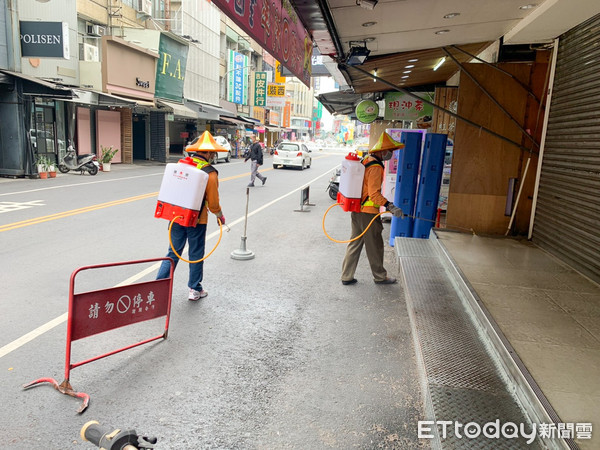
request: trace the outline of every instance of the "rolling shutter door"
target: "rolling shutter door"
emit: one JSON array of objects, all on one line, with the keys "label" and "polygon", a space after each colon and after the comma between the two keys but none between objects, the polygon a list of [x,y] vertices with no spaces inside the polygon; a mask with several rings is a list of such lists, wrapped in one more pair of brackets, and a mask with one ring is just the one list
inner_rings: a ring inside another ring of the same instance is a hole
[{"label": "rolling shutter door", "polygon": [[532,238],[534,242],[595,281],[600,283],[600,44],[600,14],[571,30],[560,37],[555,77],[540,179],[536,213]]},{"label": "rolling shutter door", "polygon": [[166,136],[165,113],[152,111],[150,113],[150,127],[151,133],[150,137],[151,155],[151,160],[162,162],[167,162],[166,149]]}]

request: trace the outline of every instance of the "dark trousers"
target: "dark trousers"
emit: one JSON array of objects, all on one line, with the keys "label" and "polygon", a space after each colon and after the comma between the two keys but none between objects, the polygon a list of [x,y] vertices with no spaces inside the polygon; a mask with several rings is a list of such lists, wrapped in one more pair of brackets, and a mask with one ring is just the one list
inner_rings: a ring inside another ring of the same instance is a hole
[{"label": "dark trousers", "polygon": [[[205,243],[207,224],[197,224],[196,227],[184,227],[174,222],[171,231],[171,238],[173,246],[180,256],[187,241],[188,245],[188,257],[189,261],[195,261],[203,258],[205,251]],[[203,265],[204,261],[197,263],[189,264],[189,270],[188,287],[199,291],[202,290],[203,270]],[[167,261],[163,261],[160,267],[157,275],[157,279],[168,278],[170,271],[170,263]],[[166,256],[173,259],[176,267],[179,261],[170,245]]]}]

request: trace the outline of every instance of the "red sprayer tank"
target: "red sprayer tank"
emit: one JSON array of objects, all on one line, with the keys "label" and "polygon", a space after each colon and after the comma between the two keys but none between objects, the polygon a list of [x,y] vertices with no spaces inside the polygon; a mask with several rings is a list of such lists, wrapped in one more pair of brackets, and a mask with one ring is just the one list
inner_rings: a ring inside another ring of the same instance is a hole
[{"label": "red sprayer tank", "polygon": [[159,193],[155,214],[155,218],[163,218],[170,221],[179,216],[175,221],[182,226],[191,227],[195,227],[201,209],[207,183],[208,179],[208,174],[197,167],[191,157],[187,157],[176,163],[170,163],[166,165]]},{"label": "red sprayer tank", "polygon": [[343,211],[360,212],[361,208],[361,204],[362,188],[365,170],[364,166],[356,153],[349,153],[342,162],[341,168],[339,190],[337,197],[337,201],[342,207]]}]

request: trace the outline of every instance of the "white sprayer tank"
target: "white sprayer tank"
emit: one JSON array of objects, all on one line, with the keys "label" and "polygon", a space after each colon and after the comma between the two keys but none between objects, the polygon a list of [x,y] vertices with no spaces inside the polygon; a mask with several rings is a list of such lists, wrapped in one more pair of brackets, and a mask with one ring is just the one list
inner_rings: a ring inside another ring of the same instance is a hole
[{"label": "white sprayer tank", "polygon": [[341,167],[339,190],[338,201],[342,206],[345,211],[360,211],[360,204],[365,168],[357,154],[353,153],[349,153],[342,162]]},{"label": "white sprayer tank", "polygon": [[208,174],[197,167],[191,158],[181,159],[178,163],[167,163],[158,196],[158,205],[154,216],[171,220],[177,216],[184,216],[176,222],[186,226],[195,226],[195,222],[201,209],[208,179]]}]

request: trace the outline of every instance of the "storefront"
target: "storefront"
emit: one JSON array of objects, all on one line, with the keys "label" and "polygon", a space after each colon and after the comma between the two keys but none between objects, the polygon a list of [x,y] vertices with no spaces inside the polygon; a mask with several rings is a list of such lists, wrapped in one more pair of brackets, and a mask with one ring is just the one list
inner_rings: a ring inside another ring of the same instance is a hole
[{"label": "storefront", "polygon": [[70,89],[23,74],[0,69],[0,175],[13,176],[37,176],[36,160],[41,156],[52,162],[57,162],[61,151],[66,149],[67,135],[67,108],[65,102],[74,96]]},{"label": "storefront", "polygon": [[[121,99],[130,103],[131,108],[114,108],[100,112],[90,126],[96,130],[90,132],[96,136],[94,144],[96,153],[103,146],[113,146],[120,149],[113,161],[131,163],[134,159],[149,159],[166,160],[167,148],[165,113],[160,111],[154,101],[156,72],[158,54],[135,45],[117,37],[105,36],[102,39],[102,52],[103,56],[102,67],[102,91],[117,99]],[[77,139],[83,146],[87,137],[78,134]],[[86,121],[86,112],[82,110],[77,117]]]},{"label": "storefront", "polygon": [[600,128],[599,124],[600,108],[598,101],[600,93],[600,48],[597,43],[600,36],[600,14],[561,36],[559,42],[549,115],[544,144],[540,154],[539,185],[533,211],[534,219],[530,234],[534,242],[595,281],[600,283],[600,203],[599,199],[600,185]]}]

